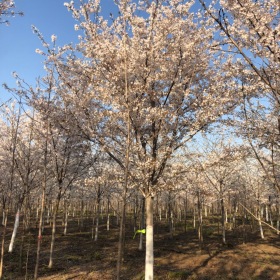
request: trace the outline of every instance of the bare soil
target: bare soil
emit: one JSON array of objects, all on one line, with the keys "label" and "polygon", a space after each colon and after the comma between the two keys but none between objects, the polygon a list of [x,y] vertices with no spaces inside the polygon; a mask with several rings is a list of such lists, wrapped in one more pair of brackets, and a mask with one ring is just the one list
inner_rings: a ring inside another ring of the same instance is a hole
[{"label": "bare soil", "polygon": [[[219,280],[238,279],[251,280],[262,279],[266,280],[273,279],[280,279],[280,236],[265,229],[265,240],[261,239],[257,230],[249,224],[245,227],[241,225],[234,230],[227,232],[228,245],[221,245],[221,235],[216,224],[206,224],[204,228],[204,243],[201,250],[198,244],[196,231],[189,226],[186,231],[183,224],[177,226],[172,237],[169,233],[165,222],[157,221],[155,227],[155,279],[184,279]],[[51,229],[49,225],[45,227],[42,243],[42,251],[40,260],[39,279],[44,280],[68,280],[73,279],[80,280],[98,279],[107,280],[116,279],[116,264],[118,237],[118,227],[113,219],[110,231],[106,230],[105,219],[101,222],[99,239],[95,243],[92,237],[91,219],[85,220],[82,227],[77,220],[70,220],[68,234],[64,237],[62,225],[58,226],[54,257],[54,265],[52,269],[48,269],[48,260]],[[4,279],[14,280],[33,279],[36,254],[37,228],[25,235],[24,242],[22,247],[22,231],[19,231],[13,253],[8,253],[7,249],[12,229],[12,223],[8,229],[6,241],[6,252],[4,258]],[[126,244],[122,270],[122,279],[127,280],[144,279],[144,268],[145,250],[139,252],[138,248],[139,236],[133,239],[134,232],[132,226],[126,226]]]}]

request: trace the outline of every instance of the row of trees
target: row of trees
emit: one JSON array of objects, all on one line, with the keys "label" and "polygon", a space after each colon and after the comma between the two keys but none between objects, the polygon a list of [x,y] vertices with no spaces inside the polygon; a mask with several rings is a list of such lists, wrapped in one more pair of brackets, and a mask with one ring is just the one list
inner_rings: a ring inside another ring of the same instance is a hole
[{"label": "row of trees", "polygon": [[[138,188],[142,187],[129,177],[127,195],[123,198],[124,178],[123,172],[114,161],[82,138],[67,133],[62,129],[54,128],[50,122],[46,122],[40,115],[21,111],[20,107],[13,104],[2,106],[1,141],[1,190],[2,224],[6,229],[8,213],[15,214],[14,229],[9,244],[8,250],[12,254],[21,217],[22,226],[21,247],[23,247],[26,237],[32,228],[38,228],[37,263],[37,275],[39,267],[40,247],[44,226],[51,223],[52,231],[49,259],[49,267],[53,267],[53,260],[58,212],[63,213],[64,232],[66,236],[69,216],[78,216],[82,222],[83,216],[93,218],[92,235],[93,240],[98,242],[100,214],[107,217],[107,229],[109,230],[112,217],[117,217],[117,225],[121,224],[123,216],[122,203],[127,207],[125,213],[129,213],[130,221],[133,216],[134,230],[145,228],[143,220],[143,202]],[[252,216],[259,224],[261,237],[264,238],[262,222],[266,222],[279,232],[279,195],[252,153],[248,152],[249,147],[235,143],[225,137],[201,136],[197,142],[184,148],[167,166],[154,197],[157,220],[167,220],[170,236],[173,236],[176,222],[184,223],[182,230],[186,230],[188,215],[192,213],[194,226],[197,230],[201,248],[203,248],[203,217],[212,214],[220,214],[221,243],[227,244],[226,228],[233,228],[238,225],[237,220],[241,216]],[[143,235],[138,248],[142,249]],[[2,235],[4,245],[6,236]]]},{"label": "row of trees", "polygon": [[[75,28],[79,33],[79,43],[56,47],[56,37],[52,35],[52,43],[48,44],[38,30],[34,29],[46,49],[36,51],[46,57],[46,76],[38,81],[35,87],[28,86],[20,77],[16,77],[19,87],[15,89],[6,88],[18,96],[21,106],[3,106],[1,147],[2,173],[6,175],[1,178],[3,217],[7,217],[8,205],[12,205],[17,212],[14,230],[9,250],[12,251],[20,210],[27,212],[28,206],[39,193],[41,199],[39,233],[35,277],[37,279],[44,210],[47,196],[55,201],[53,212],[53,232],[49,266],[52,267],[52,255],[55,237],[56,217],[61,200],[65,195],[73,197],[81,191],[95,190],[96,206],[99,214],[102,199],[116,196],[121,198],[122,206],[119,210],[120,230],[117,279],[120,277],[124,246],[126,209],[130,192],[139,192],[145,199],[146,256],[145,267],[145,279],[153,279],[153,236],[154,198],[161,192],[173,193],[190,192],[197,200],[197,214],[199,218],[199,241],[203,244],[202,218],[203,206],[219,201],[222,219],[223,240],[225,244],[226,205],[242,207],[256,217],[261,227],[262,207],[266,204],[278,208],[279,180],[279,138],[280,132],[279,101],[279,1],[252,1],[248,0],[216,1],[210,6],[200,0],[201,10],[195,1],[121,1],[117,2],[118,15],[106,20],[100,13],[101,5],[98,1],[81,2],[79,7],[73,2],[65,4],[77,21]],[[221,138],[214,136],[224,130],[238,138],[234,144],[230,137]]]}]

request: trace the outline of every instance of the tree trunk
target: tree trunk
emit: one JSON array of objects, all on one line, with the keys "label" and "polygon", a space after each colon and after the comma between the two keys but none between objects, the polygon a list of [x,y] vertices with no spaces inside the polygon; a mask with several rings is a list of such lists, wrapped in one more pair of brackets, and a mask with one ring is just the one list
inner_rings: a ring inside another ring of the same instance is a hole
[{"label": "tree trunk", "polygon": [[2,215],[2,225],[5,226],[5,221],[6,219],[5,218],[7,217],[5,216],[6,214],[3,206]]},{"label": "tree trunk", "polygon": [[29,260],[30,244],[31,242],[30,241],[31,237],[30,239],[30,233],[29,231],[28,238],[28,243],[26,255],[25,268],[25,280],[28,280],[28,266]]},{"label": "tree trunk", "polygon": [[237,206],[235,202],[234,205],[234,206],[232,218],[232,224],[234,229],[235,229],[237,225],[236,224],[236,220]]},{"label": "tree trunk", "polygon": [[50,207],[47,207],[47,219],[46,223],[49,224],[50,224]]},{"label": "tree trunk", "polygon": [[34,275],[34,280],[37,280],[38,276],[38,272],[40,255],[41,242],[42,238],[43,224],[44,215],[45,201],[45,195],[46,181],[45,181],[43,186],[42,195],[41,208],[40,212],[39,225],[38,233],[37,246],[37,251],[35,268]]},{"label": "tree trunk", "polygon": [[280,230],[279,232],[280,217],[280,203],[278,200],[277,205],[277,232],[278,236],[279,234]]},{"label": "tree trunk", "polygon": [[124,194],[123,201],[122,210],[120,220],[120,225],[119,238],[118,249],[117,268],[117,280],[121,279],[120,278],[122,261],[123,261],[124,248],[125,232],[125,224],[126,206],[126,190],[124,190]]},{"label": "tree trunk", "polygon": [[245,210],[244,208],[244,213],[242,215],[242,220],[243,236],[243,243],[244,245],[247,241],[247,237],[246,222],[246,215]]},{"label": "tree trunk", "polygon": [[91,237],[93,240],[94,236],[94,232],[95,218],[95,210],[93,210],[92,224],[92,232]]},{"label": "tree trunk", "polygon": [[108,212],[107,217],[107,219],[106,226],[108,232],[110,229],[110,215]]},{"label": "tree trunk", "polygon": [[187,230],[187,217],[188,205],[188,201],[187,192],[186,195],[184,202],[184,231],[186,234]]},{"label": "tree trunk", "polygon": [[258,215],[258,220],[259,228],[262,240],[263,238],[264,240],[264,236],[261,220],[261,207],[259,204]]},{"label": "tree trunk", "polygon": [[173,213],[171,199],[171,194],[169,191],[168,198],[168,203],[167,207],[168,211],[168,220],[169,232],[170,238],[173,238]]},{"label": "tree trunk", "polygon": [[[48,268],[52,268],[53,266],[53,259],[54,245],[55,241],[56,227],[57,214],[59,206],[60,201],[59,197],[56,201],[55,210],[54,208],[52,223],[52,232],[51,243],[50,252]],[[59,195],[60,197],[60,194]]]},{"label": "tree trunk", "polygon": [[[1,254],[0,267],[0,279],[2,279],[3,273],[3,263],[4,259],[5,243],[6,229],[7,225],[7,221],[8,213],[5,212],[5,218],[4,223],[3,227],[4,225],[2,236]],[[3,213],[4,215],[4,211],[3,209]]]},{"label": "tree trunk", "polygon": [[198,191],[198,198],[197,202],[198,208],[198,235],[200,250],[202,250],[203,246],[203,233],[202,226],[203,228],[202,221],[203,223],[202,210],[202,206],[200,194],[200,191]]},{"label": "tree trunk", "polygon": [[9,248],[8,252],[13,252],[14,244],[14,243],[16,236],[19,224],[20,209],[18,209],[16,214],[15,219],[14,227],[11,239],[9,246]]},{"label": "tree trunk", "polygon": [[[140,228],[141,230],[144,229],[145,223],[145,197],[143,197],[142,200],[141,215],[140,224]],[[143,233],[140,233],[140,237],[138,250],[139,249],[141,252],[143,249]]]},{"label": "tree trunk", "polygon": [[205,205],[204,208],[204,215],[207,219],[208,215],[208,212],[207,205]]},{"label": "tree trunk", "polygon": [[21,274],[23,274],[22,273],[23,255],[25,242],[25,238],[26,232],[28,228],[29,222],[28,208],[28,199],[26,199],[24,204],[23,219],[23,230],[21,238],[20,251],[19,266],[19,270]]},{"label": "tree trunk", "polygon": [[221,217],[222,233],[222,240],[223,244],[226,244],[226,238],[225,223],[225,213],[224,200],[222,197],[220,201],[221,205]]},{"label": "tree trunk", "polygon": [[110,229],[110,202],[108,197],[107,204],[107,224],[106,222],[107,227],[107,231],[111,230]]},{"label": "tree trunk", "polygon": [[96,214],[96,218],[95,221],[96,219],[95,230],[95,236],[94,241],[96,242],[98,239],[99,227],[100,211],[101,197],[101,193],[100,186],[98,186],[97,195],[97,201],[96,210],[97,210]]},{"label": "tree trunk", "polygon": [[80,232],[82,231],[84,224],[84,202],[82,198],[80,211],[79,218],[79,226]]},{"label": "tree trunk", "polygon": [[265,207],[266,212],[265,210],[265,215],[266,213],[265,217],[266,222],[269,222],[269,209],[267,204]]},{"label": "tree trunk", "polygon": [[150,195],[146,197],[146,245],[145,266],[145,280],[153,280],[154,274],[153,268],[154,264],[154,251],[153,247],[154,243],[153,237],[154,239],[153,230],[153,197]]},{"label": "tree trunk", "polygon": [[258,220],[259,226],[261,237],[263,239],[264,239],[264,235],[261,221],[260,219]]},{"label": "tree trunk", "polygon": [[136,195],[135,198],[133,205],[133,229],[134,233],[137,229],[137,218],[139,210],[138,209],[139,205],[138,207],[138,198]]},{"label": "tree trunk", "polygon": [[65,212],[65,214],[64,218],[65,216],[64,223],[64,233],[62,234],[67,235],[68,222],[69,214],[69,207],[66,203]]},{"label": "tree trunk", "polygon": [[194,205],[193,212],[193,227],[195,230],[196,226],[196,210]]},{"label": "tree trunk", "polygon": [[96,219],[95,230],[95,235],[94,240],[96,243],[98,239],[99,227],[99,217],[100,215],[99,210],[99,206],[97,206],[97,215],[95,221]]}]

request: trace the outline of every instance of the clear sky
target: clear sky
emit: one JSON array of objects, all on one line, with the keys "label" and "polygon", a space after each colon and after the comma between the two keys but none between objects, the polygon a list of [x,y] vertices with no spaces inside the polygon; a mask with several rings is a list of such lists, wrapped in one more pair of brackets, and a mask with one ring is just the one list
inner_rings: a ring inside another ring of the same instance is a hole
[{"label": "clear sky", "polygon": [[[71,2],[66,0],[15,0],[16,10],[24,12],[24,17],[18,16],[9,19],[10,23],[9,27],[3,24],[0,25],[0,104],[12,96],[3,89],[2,84],[7,83],[9,87],[16,87],[15,80],[12,75],[14,71],[18,73],[20,77],[25,79],[29,84],[35,84],[36,77],[44,75],[43,64],[43,57],[35,52],[36,48],[44,50],[40,41],[32,31],[31,26],[33,25],[37,27],[43,35],[47,42],[51,42],[51,34],[57,35],[57,45],[64,45],[64,44],[77,41],[78,34],[74,29],[75,20],[73,19],[71,14],[64,5],[64,2]],[[102,7],[105,14],[109,14],[109,10],[116,10],[113,0],[102,0]]]}]

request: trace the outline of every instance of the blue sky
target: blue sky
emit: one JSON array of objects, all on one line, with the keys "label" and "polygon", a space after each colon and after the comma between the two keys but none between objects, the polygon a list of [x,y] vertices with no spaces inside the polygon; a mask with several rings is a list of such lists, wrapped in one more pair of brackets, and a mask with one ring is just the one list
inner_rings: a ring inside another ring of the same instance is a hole
[{"label": "blue sky", "polygon": [[[43,64],[43,57],[35,52],[36,49],[43,49],[40,41],[32,31],[31,26],[33,25],[37,27],[43,35],[47,42],[51,42],[51,35],[54,34],[57,36],[57,45],[64,45],[64,44],[77,41],[77,33],[74,29],[75,20],[73,19],[71,14],[63,4],[68,0],[15,0],[16,10],[24,12],[24,17],[17,16],[13,18],[9,18],[10,23],[9,27],[3,24],[0,26],[0,104],[12,96],[2,88],[2,83],[7,83],[9,87],[16,87],[15,79],[11,75],[15,71],[30,84],[35,84],[36,77],[44,75]],[[112,0],[102,0],[105,14],[109,14],[109,10],[116,9]]]}]

